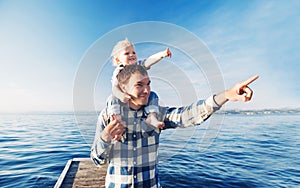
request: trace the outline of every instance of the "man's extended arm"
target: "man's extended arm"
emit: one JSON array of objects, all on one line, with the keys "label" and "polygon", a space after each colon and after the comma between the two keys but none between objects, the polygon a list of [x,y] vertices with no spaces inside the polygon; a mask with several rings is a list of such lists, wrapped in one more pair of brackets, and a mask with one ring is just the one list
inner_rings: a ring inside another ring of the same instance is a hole
[{"label": "man's extended arm", "polygon": [[164,121],[166,126],[164,127],[167,128],[186,127],[196,125],[201,123],[211,116],[211,114],[216,111],[224,104],[228,101],[241,101],[246,102],[251,100],[253,92],[248,86],[251,83],[256,80],[260,76],[256,75],[246,80],[238,83],[233,87],[221,93],[208,98],[205,101],[201,100],[197,102],[185,107],[175,108],[165,108],[163,113],[165,116]]},{"label": "man's extended arm", "polygon": [[165,119],[164,117],[165,128],[169,128],[186,127],[192,126],[200,124],[204,121],[209,118],[211,114],[218,110],[221,106],[218,105],[214,100],[213,96],[212,96],[205,100],[200,100],[188,106],[176,108],[163,108],[162,111],[164,111]]}]

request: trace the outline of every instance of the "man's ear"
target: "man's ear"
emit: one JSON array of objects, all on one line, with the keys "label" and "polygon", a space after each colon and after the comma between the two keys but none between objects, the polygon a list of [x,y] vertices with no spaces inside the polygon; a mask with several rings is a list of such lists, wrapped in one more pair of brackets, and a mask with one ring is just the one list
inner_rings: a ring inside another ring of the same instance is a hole
[{"label": "man's ear", "polygon": [[123,92],[127,93],[126,89],[125,84],[119,84],[119,86],[122,92]]}]

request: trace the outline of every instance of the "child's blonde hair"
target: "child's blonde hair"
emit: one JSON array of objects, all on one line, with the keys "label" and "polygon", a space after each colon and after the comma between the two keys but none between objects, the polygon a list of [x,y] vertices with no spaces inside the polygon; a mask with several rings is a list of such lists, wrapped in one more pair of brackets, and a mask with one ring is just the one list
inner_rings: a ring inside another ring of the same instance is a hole
[{"label": "child's blonde hair", "polygon": [[120,51],[126,47],[130,46],[134,46],[133,47],[135,46],[127,39],[129,38],[125,38],[125,40],[122,40],[118,42],[117,43],[114,47],[111,54],[112,58],[113,67],[114,66],[118,66],[118,65],[115,59],[116,59],[116,58]]}]

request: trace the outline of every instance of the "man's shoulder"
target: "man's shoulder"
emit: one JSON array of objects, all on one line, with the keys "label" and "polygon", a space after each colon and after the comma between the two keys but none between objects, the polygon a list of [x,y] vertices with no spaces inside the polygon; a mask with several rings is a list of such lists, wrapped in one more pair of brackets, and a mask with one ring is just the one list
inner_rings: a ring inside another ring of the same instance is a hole
[{"label": "man's shoulder", "polygon": [[159,110],[159,114],[157,114],[158,118],[162,121],[164,121],[166,114],[167,110],[168,112],[168,107],[164,106],[159,106],[161,105],[158,106]]}]

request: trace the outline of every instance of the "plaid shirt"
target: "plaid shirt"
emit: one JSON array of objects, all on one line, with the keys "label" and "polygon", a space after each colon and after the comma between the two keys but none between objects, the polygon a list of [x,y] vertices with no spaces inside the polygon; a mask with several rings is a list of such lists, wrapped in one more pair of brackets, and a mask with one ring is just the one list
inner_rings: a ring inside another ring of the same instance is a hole
[{"label": "plaid shirt", "polygon": [[[124,139],[121,141],[113,141],[110,143],[105,143],[100,137],[101,133],[109,122],[105,110],[99,115],[94,142],[91,151],[91,157],[96,165],[100,165],[104,163],[108,160],[109,162],[106,178],[106,187],[114,187],[118,188],[129,187],[134,187],[155,188],[160,187],[158,175],[158,154],[159,138],[161,130],[148,125],[144,121],[146,118],[143,108],[136,111],[122,105],[121,110],[122,119],[126,122],[126,131],[124,134]],[[160,111],[157,118],[164,121],[165,125],[164,129],[182,127],[187,127],[197,125],[204,121],[214,112],[220,108],[214,101],[212,96],[205,101],[201,100],[188,106],[179,108],[159,107]]]}]

